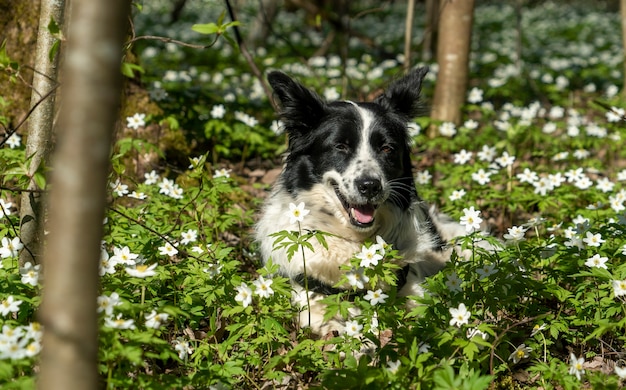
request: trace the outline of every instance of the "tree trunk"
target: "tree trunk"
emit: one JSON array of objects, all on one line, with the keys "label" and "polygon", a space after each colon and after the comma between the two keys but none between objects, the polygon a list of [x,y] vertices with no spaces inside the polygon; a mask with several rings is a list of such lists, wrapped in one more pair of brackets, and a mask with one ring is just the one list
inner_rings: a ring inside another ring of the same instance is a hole
[{"label": "tree trunk", "polygon": [[413,24],[414,16],[415,0],[408,0],[407,5],[407,13],[405,21],[405,27],[404,50],[404,64],[403,68],[406,73],[411,67],[411,49]]},{"label": "tree trunk", "polygon": [[422,55],[421,60],[427,62],[431,60],[436,47],[435,43],[438,36],[437,28],[438,30],[439,15],[440,9],[439,0],[425,0],[426,7],[425,18],[425,26],[422,49]]},{"label": "tree trunk", "polygon": [[45,287],[40,316],[44,329],[40,376],[38,385],[40,389],[61,389],[70,390],[99,388],[97,335],[98,335],[97,299],[99,280],[98,271],[103,218],[106,201],[106,186],[111,139],[120,103],[121,87],[120,63],[130,4],[127,0],[94,1],[88,0],[73,0],[69,14],[68,42],[63,67],[64,84],[61,93],[62,102],[59,119],[57,147],[53,158],[49,207],[49,234],[43,262]]},{"label": "tree trunk", "polygon": [[[461,121],[461,108],[465,100],[468,78],[468,67],[471,42],[471,34],[473,18],[474,0],[447,0],[442,3],[439,25],[439,37],[437,46],[437,61],[439,65],[439,71],[433,101],[433,106],[431,118],[439,121],[452,122],[458,125]],[[428,134],[433,137],[435,129],[431,127]]]},{"label": "tree trunk", "polygon": [[[622,26],[622,41],[623,47],[626,53],[626,0],[620,0],[621,28]],[[624,86],[622,89],[622,96],[626,97],[626,61],[624,61],[623,66],[623,70]]]},{"label": "tree trunk", "polygon": [[59,26],[63,26],[63,19],[64,1],[56,1],[44,0],[41,4],[37,40],[30,106],[33,110],[28,120],[28,135],[25,152],[27,156],[32,156],[30,161],[29,170],[30,181],[27,190],[21,194],[20,209],[20,238],[26,249],[20,252],[19,262],[22,267],[27,261],[35,264],[39,263],[43,238],[43,214],[41,204],[42,193],[36,191],[41,189],[32,178],[41,164],[46,165],[51,148],[51,137],[55,111],[55,90],[57,86],[58,62],[58,54],[51,59],[50,56],[55,40],[48,28],[50,21],[54,20]]}]

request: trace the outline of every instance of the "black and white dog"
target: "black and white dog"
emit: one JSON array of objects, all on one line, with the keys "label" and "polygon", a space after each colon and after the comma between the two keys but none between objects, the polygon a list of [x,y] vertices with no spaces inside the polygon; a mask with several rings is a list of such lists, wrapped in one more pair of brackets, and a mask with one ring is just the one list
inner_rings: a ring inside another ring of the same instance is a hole
[{"label": "black and white dog", "polygon": [[[432,210],[419,198],[413,177],[407,123],[419,114],[421,84],[428,68],[418,68],[395,81],[373,102],[338,101],[327,103],[316,94],[282,72],[270,72],[268,79],[282,107],[281,118],[289,137],[288,153],[282,172],[266,202],[261,218],[256,227],[256,234],[263,260],[277,264],[281,274],[291,279],[294,289],[294,301],[304,309],[299,318],[301,326],[310,326],[314,332],[323,335],[330,331],[343,329],[338,320],[324,321],[324,305],[318,301],[326,295],[341,290],[336,287],[342,276],[341,266],[350,264],[350,259],[361,250],[363,243],[379,236],[401,253],[403,270],[398,281],[399,296],[417,295],[421,293],[420,283],[428,276],[439,271],[450,256],[449,239],[465,234],[465,228]],[[307,309],[302,253],[297,253],[290,262],[285,250],[275,248],[273,233],[283,230],[298,230],[287,216],[291,202],[298,205],[302,201],[310,212],[301,223],[301,229],[332,233],[326,237],[328,250],[313,239],[314,251],[305,250],[307,284],[309,289],[310,314]]]}]

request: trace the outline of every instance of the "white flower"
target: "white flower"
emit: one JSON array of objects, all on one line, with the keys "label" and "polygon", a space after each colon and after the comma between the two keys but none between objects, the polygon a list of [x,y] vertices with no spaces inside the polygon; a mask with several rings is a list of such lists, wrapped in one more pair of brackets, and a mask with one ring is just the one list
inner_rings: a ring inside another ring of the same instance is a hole
[{"label": "white flower", "polygon": [[364,273],[364,268],[358,268],[347,273],[346,275],[348,282],[352,287],[356,287],[358,289],[364,289],[365,283],[369,282],[369,278]]},{"label": "white flower", "polygon": [[408,130],[410,138],[411,137],[415,137],[419,135],[421,131],[421,127],[418,124],[413,122],[409,122],[407,125]]},{"label": "white flower", "polygon": [[110,296],[102,295],[97,298],[97,313],[104,312],[108,316],[112,316],[114,307],[123,304],[117,292],[113,292]]},{"label": "white flower", "polygon": [[19,236],[12,239],[6,238],[8,237],[3,237],[1,241],[2,246],[0,248],[0,258],[18,257],[19,251],[23,248],[23,244],[20,241]]},{"label": "white flower", "polygon": [[215,119],[221,119],[225,116],[226,111],[223,105],[222,104],[218,104],[218,105],[213,106],[210,113],[211,117]]},{"label": "white flower", "polygon": [[617,364],[614,368],[615,373],[622,379],[626,379],[626,367],[618,367]]},{"label": "white flower", "polygon": [[469,119],[464,122],[463,127],[469,130],[474,130],[478,128],[479,123],[476,121],[472,119]]},{"label": "white flower", "polygon": [[444,122],[439,126],[439,130],[440,134],[446,137],[453,137],[456,133],[457,131],[455,126],[454,123],[450,122]]},{"label": "white flower", "polygon": [[105,326],[116,329],[135,329],[134,321],[135,320],[131,319],[126,320],[122,318],[122,314],[118,314],[115,318],[110,317],[106,317],[105,320]]},{"label": "white flower", "polygon": [[514,226],[512,227],[507,229],[508,233],[503,235],[503,238],[508,241],[518,242],[524,240],[524,237],[527,230],[526,228],[519,226]]},{"label": "white flower", "polygon": [[24,267],[20,267],[21,281],[22,283],[31,285],[32,286],[37,286],[39,279],[40,273],[40,269],[41,265],[38,264],[33,266],[31,262],[25,262]]},{"label": "white flower", "polygon": [[270,296],[274,294],[274,292],[272,288],[271,287],[273,280],[272,279],[266,280],[263,276],[259,276],[259,278],[253,282],[254,286],[256,287],[255,291],[256,295],[257,295],[263,298],[267,298]]},{"label": "white flower", "polygon": [[146,114],[141,114],[137,113],[132,116],[133,117],[128,117],[126,118],[127,122],[127,127],[136,130],[140,127],[142,127],[146,125],[145,120]]},{"label": "white flower", "polygon": [[476,269],[476,273],[479,275],[481,280],[490,276],[494,274],[499,270],[497,269],[496,269],[494,264],[485,264],[480,267]]},{"label": "white flower", "polygon": [[373,243],[369,248],[364,245],[362,247],[361,252],[355,255],[356,258],[361,260],[360,263],[360,267],[367,268],[371,266],[376,266],[383,257],[378,251],[378,245]]},{"label": "white flower", "polygon": [[186,341],[181,338],[178,338],[172,342],[174,346],[174,348],[178,353],[179,358],[182,360],[186,359],[187,357],[193,353],[193,349],[190,345],[188,341]]},{"label": "white flower", "polygon": [[21,136],[15,133],[14,133],[9,136],[10,137],[6,140],[5,144],[11,148],[12,149],[14,149],[20,146],[21,144]]},{"label": "white flower", "polygon": [[602,257],[598,254],[596,254],[592,257],[587,259],[585,263],[585,265],[589,267],[593,267],[607,269],[606,263],[609,259],[606,257]]},{"label": "white flower", "polygon": [[341,97],[340,95],[334,87],[329,87],[325,89],[323,93],[325,100],[329,101],[333,101],[337,100]]},{"label": "white flower", "polygon": [[5,316],[10,313],[16,313],[19,311],[19,307],[22,303],[24,301],[20,300],[15,300],[13,296],[11,295],[5,299],[1,301],[0,302],[0,315],[1,313],[4,317]]},{"label": "white flower", "polygon": [[432,176],[429,171],[421,171],[416,174],[416,179],[415,179],[417,184],[425,185],[430,183]]},{"label": "white flower", "polygon": [[500,157],[495,160],[500,166],[504,168],[505,167],[511,166],[514,162],[516,158],[514,156],[510,156],[506,150]]},{"label": "white flower", "polygon": [[606,118],[608,122],[618,122],[622,120],[625,116],[626,113],[624,109],[613,106],[612,106],[610,111],[606,112]]},{"label": "white flower", "polygon": [[128,194],[128,186],[124,184],[123,185],[119,179],[116,180],[116,181],[110,184],[111,187],[117,196],[121,197],[127,194]]},{"label": "white flower", "polygon": [[171,257],[176,255],[178,252],[177,248],[175,246],[168,242],[166,242],[164,246],[158,247],[160,256],[161,255],[166,255]]},{"label": "white flower", "polygon": [[223,168],[221,169],[216,169],[214,172],[213,178],[215,179],[220,178],[229,178],[231,170],[229,169]]},{"label": "white flower", "polygon": [[279,135],[283,133],[284,131],[284,124],[282,121],[278,120],[273,120],[270,126],[270,128],[274,134]]},{"label": "white flower", "polygon": [[197,230],[190,229],[185,232],[181,233],[181,244],[185,245],[189,243],[194,242],[197,240],[197,234],[198,234]]},{"label": "white flower", "polygon": [[113,247],[114,255],[108,260],[115,265],[120,264],[130,265],[134,265],[138,256],[137,254],[131,253],[128,246],[124,246],[123,248]]},{"label": "white flower", "polygon": [[454,155],[454,163],[461,165],[462,165],[470,161],[473,156],[473,152],[469,152],[464,149],[461,150],[461,151],[455,154]]},{"label": "white flower", "polygon": [[467,324],[472,313],[468,311],[465,305],[462,303],[456,308],[449,308],[449,311],[453,318],[450,321],[450,325],[460,327],[464,324]]},{"label": "white flower", "polygon": [[159,177],[155,170],[152,170],[151,172],[143,174],[145,179],[144,184],[148,185],[152,185],[157,183],[159,179]]},{"label": "white flower", "polygon": [[303,222],[305,216],[309,214],[311,210],[305,209],[305,202],[300,202],[297,206],[293,203],[289,203],[289,211],[286,213],[290,220],[290,224],[293,224],[297,222]]},{"label": "white flower", "polygon": [[128,197],[136,199],[143,200],[147,198],[147,196],[146,194],[142,192],[132,191],[131,193],[127,195]]},{"label": "white flower", "polygon": [[353,320],[351,321],[346,321],[344,330],[346,334],[347,335],[353,337],[359,337],[361,334],[361,330],[363,329],[363,325],[360,325],[357,320]]},{"label": "white flower", "polygon": [[379,303],[384,304],[388,296],[387,294],[383,293],[381,289],[377,289],[376,291],[368,290],[367,294],[364,297],[364,299],[370,301],[370,304],[374,306],[378,304]]},{"label": "white flower", "polygon": [[388,371],[392,373],[392,374],[396,374],[401,364],[401,361],[399,360],[395,361],[388,361],[387,363],[387,367]]},{"label": "white flower", "polygon": [[466,191],[463,189],[459,189],[461,190],[454,190],[450,196],[449,197],[450,200],[453,201],[459,200],[465,196],[466,195]]},{"label": "white flower", "polygon": [[613,280],[612,283],[615,297],[618,297],[626,295],[626,280]]},{"label": "white flower", "polygon": [[115,272],[115,267],[118,263],[111,261],[109,255],[105,249],[103,248],[101,251],[100,261],[99,268],[99,274],[100,276],[104,276],[106,274],[114,274]]},{"label": "white flower", "polygon": [[610,179],[606,178],[602,178],[597,181],[597,185],[596,188],[605,193],[612,192],[615,185],[615,183],[611,182]]},{"label": "white flower", "polygon": [[445,283],[448,289],[452,292],[460,292],[461,290],[461,285],[463,281],[459,278],[455,271],[453,273],[449,275]]},{"label": "white flower", "polygon": [[472,179],[477,182],[481,185],[484,185],[490,182],[490,180],[491,172],[486,171],[482,168],[478,171],[471,174]]},{"label": "white flower", "polygon": [[10,209],[12,206],[12,202],[6,202],[2,199],[0,199],[0,218],[11,215],[11,213]]},{"label": "white flower", "polygon": [[144,278],[156,275],[155,269],[157,266],[157,262],[149,266],[144,264],[139,264],[132,267],[128,267],[124,270],[131,276],[135,277]]},{"label": "white flower", "polygon": [[516,349],[509,357],[508,360],[513,360],[514,365],[523,359],[524,359],[529,357],[529,353],[533,350],[529,347],[525,346],[525,344],[520,344]]},{"label": "white flower", "polygon": [[158,329],[159,328],[164,324],[166,323],[169,317],[169,314],[165,313],[158,313],[154,310],[152,310],[151,313],[145,315],[146,320],[145,325],[148,328]]},{"label": "white flower", "polygon": [[592,232],[586,232],[586,237],[581,240],[586,244],[591,247],[600,247],[602,243],[606,242],[605,241],[602,237],[600,233],[596,234],[590,233]]},{"label": "white flower", "polygon": [[252,291],[243,281],[240,286],[236,287],[237,292],[238,292],[234,299],[238,302],[241,302],[244,308],[249,306],[251,304],[252,300]]},{"label": "white flower", "polygon": [[570,365],[569,374],[574,375],[575,375],[578,380],[580,380],[582,375],[585,373],[585,370],[583,369],[584,359],[583,357],[577,358],[575,354],[574,353],[570,353]]},{"label": "white flower", "polygon": [[482,222],[482,218],[479,216],[481,212],[479,210],[475,210],[473,206],[472,207],[463,209],[464,214],[465,215],[461,217],[460,222],[461,225],[465,226],[467,233],[471,233],[475,229],[480,229],[480,223]]},{"label": "white flower", "polygon": [[477,157],[478,157],[480,161],[491,162],[495,158],[496,152],[496,148],[494,147],[490,147],[484,144],[481,150],[481,151],[477,153]]},{"label": "white flower", "polygon": [[469,103],[476,104],[482,102],[483,98],[483,91],[480,89],[475,87],[470,90],[467,100]]},{"label": "white flower", "polygon": [[547,325],[545,323],[541,325],[537,324],[533,327],[533,329],[531,333],[531,337],[534,336],[545,329],[546,329]]}]

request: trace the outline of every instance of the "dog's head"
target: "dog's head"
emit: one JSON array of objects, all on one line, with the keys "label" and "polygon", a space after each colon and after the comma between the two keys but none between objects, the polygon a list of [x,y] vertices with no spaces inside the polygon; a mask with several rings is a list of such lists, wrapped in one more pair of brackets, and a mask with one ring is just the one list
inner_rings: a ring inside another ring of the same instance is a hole
[{"label": "dog's head", "polygon": [[[353,227],[364,232],[374,225],[377,209],[387,202],[405,210],[417,196],[412,175],[407,124],[420,110],[420,96],[421,84],[428,68],[419,68],[396,80],[378,97],[372,102],[339,101],[327,103],[314,92],[281,72],[270,72],[268,79],[282,108],[280,115],[289,137],[289,146],[285,169],[282,176],[283,184],[294,196],[319,184],[337,197],[334,206],[343,209],[342,213]],[[336,210],[325,210],[334,215]]]}]

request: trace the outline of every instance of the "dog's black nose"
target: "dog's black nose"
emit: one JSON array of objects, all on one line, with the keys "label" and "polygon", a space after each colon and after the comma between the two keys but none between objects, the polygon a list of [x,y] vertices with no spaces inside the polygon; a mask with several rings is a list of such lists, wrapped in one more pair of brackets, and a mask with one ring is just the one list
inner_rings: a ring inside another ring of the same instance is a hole
[{"label": "dog's black nose", "polygon": [[369,199],[373,198],[379,194],[382,189],[382,185],[380,180],[376,178],[369,177],[365,177],[356,180],[355,183],[358,190],[362,195]]}]

